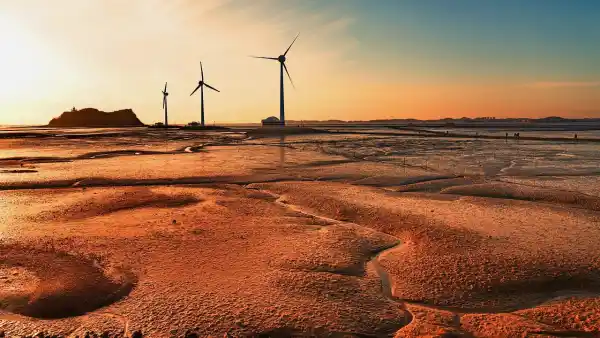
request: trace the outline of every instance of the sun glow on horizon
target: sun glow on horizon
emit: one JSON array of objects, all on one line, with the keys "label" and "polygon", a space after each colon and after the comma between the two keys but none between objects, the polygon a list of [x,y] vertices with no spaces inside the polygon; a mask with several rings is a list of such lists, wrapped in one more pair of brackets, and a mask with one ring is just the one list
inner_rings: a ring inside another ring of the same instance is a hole
[{"label": "sun glow on horizon", "polygon": [[0,16],[0,74],[2,74],[2,79],[0,82],[0,94],[5,99],[12,97],[20,97],[26,93],[27,86],[39,79],[42,70],[39,63],[36,59],[42,56],[35,42],[19,24],[10,18]]},{"label": "sun glow on horizon", "polygon": [[0,73],[2,77],[0,81],[0,108],[6,108],[2,110],[4,118],[0,123],[17,124],[38,124],[43,123],[32,112],[38,109],[39,105],[46,105],[50,102],[57,100],[68,79],[73,78],[77,74],[67,67],[64,59],[58,56],[55,49],[48,46],[47,42],[31,33],[22,21],[17,21],[6,15],[0,15],[0,22]]}]

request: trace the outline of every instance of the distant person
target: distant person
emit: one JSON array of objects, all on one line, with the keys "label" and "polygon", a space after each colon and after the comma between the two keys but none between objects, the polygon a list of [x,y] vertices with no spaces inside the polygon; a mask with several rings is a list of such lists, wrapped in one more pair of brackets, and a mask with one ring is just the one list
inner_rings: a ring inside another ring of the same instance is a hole
[{"label": "distant person", "polygon": [[574,137],[574,138],[577,142],[578,139],[578,136],[575,132]]}]

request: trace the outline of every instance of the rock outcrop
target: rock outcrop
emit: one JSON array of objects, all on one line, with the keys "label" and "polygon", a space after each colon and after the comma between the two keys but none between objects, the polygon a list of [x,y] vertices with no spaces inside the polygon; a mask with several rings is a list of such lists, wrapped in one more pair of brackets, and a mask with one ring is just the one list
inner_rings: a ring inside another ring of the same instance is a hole
[{"label": "rock outcrop", "polygon": [[87,108],[79,110],[74,109],[70,111],[64,112],[58,117],[52,119],[47,126],[54,127],[131,127],[144,126],[131,109],[127,109],[110,112],[105,112],[92,108]]}]

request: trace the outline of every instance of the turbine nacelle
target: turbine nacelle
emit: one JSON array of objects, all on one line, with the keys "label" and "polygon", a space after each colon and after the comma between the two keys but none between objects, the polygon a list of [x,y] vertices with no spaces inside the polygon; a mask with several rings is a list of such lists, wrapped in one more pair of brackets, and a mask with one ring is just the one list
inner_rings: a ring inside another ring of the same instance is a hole
[{"label": "turbine nacelle", "polygon": [[281,55],[276,59],[281,63],[285,63],[286,59],[287,60],[285,55]]},{"label": "turbine nacelle", "polygon": [[194,90],[190,95],[191,96],[199,89],[205,87],[206,87],[217,92],[221,92],[219,90],[215,88],[201,80],[198,83],[197,87]]},{"label": "turbine nacelle", "polygon": [[167,88],[167,84],[166,82],[164,88],[162,92],[163,96],[168,96]]}]

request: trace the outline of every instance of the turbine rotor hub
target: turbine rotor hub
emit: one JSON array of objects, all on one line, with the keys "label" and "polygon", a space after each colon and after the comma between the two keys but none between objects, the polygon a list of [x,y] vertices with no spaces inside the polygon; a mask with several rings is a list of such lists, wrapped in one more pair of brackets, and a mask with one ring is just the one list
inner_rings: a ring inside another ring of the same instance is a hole
[{"label": "turbine rotor hub", "polygon": [[278,58],[278,61],[282,63],[284,63],[286,60],[286,56],[282,55],[281,54]]}]

